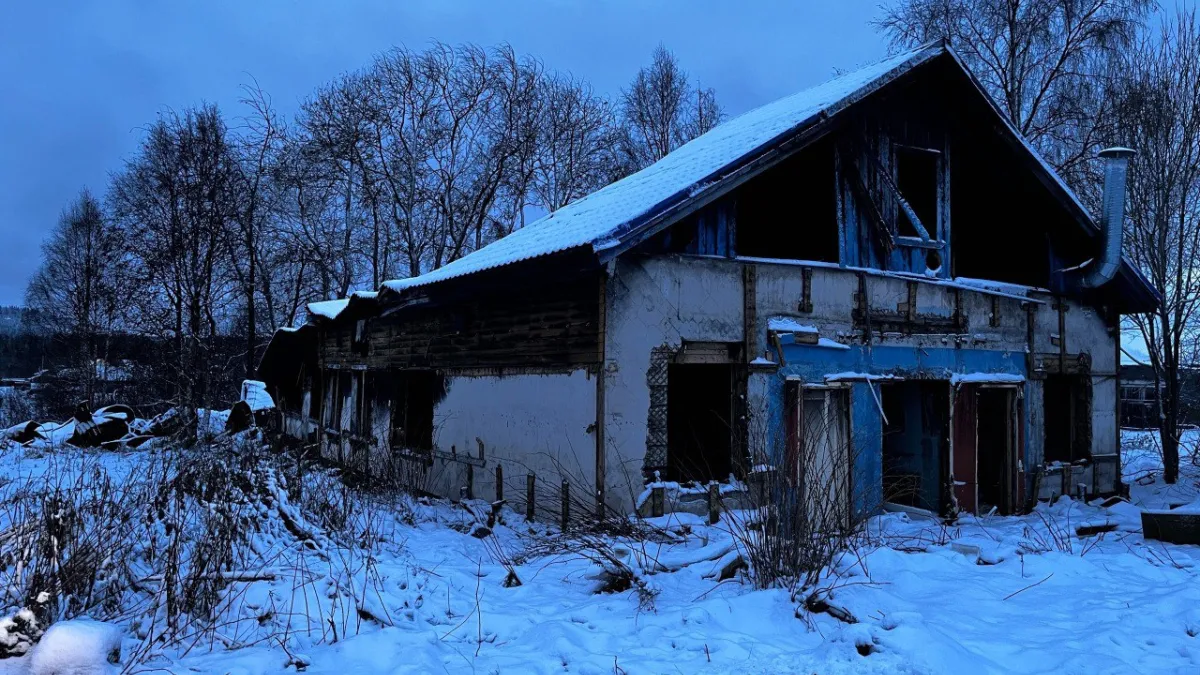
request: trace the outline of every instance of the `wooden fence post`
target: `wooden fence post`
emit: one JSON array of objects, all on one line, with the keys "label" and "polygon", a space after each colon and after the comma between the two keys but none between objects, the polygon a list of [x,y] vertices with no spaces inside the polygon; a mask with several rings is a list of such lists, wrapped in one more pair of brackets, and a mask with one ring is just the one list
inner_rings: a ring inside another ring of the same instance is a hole
[{"label": "wooden fence post", "polygon": [[527,521],[532,522],[535,516],[535,474],[527,473],[526,490],[526,517]]},{"label": "wooden fence post", "polygon": [[500,502],[504,500],[503,470],[501,465],[497,464],[495,471],[495,501]]},{"label": "wooden fence post", "polygon": [[474,465],[468,463],[466,466],[467,475],[466,498],[473,500],[474,496],[473,484],[474,482]]},{"label": "wooden fence post", "polygon": [[665,488],[661,487],[653,487],[651,493],[651,517],[660,517],[664,515],[665,509]]},{"label": "wooden fence post", "polygon": [[570,510],[570,492],[569,483],[565,478],[562,482],[561,491],[562,512],[561,513],[561,529],[564,531],[568,530]]},{"label": "wooden fence post", "polygon": [[713,480],[708,486],[708,494],[709,524],[716,524],[720,518],[720,499],[719,484]]}]

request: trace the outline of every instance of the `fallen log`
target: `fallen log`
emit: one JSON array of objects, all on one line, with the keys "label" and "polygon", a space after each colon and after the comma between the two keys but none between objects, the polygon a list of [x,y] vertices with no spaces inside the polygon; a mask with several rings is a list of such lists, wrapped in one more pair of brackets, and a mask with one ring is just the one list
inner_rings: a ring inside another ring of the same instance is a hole
[{"label": "fallen log", "polygon": [[1148,510],[1142,512],[1142,529],[1144,538],[1157,540],[1175,544],[1200,545],[1200,513],[1190,512]]}]

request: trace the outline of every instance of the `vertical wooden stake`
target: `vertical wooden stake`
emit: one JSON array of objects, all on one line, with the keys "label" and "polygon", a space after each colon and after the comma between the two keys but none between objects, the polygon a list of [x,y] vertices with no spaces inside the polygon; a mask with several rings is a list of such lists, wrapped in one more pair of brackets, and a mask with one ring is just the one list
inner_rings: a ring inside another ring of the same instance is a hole
[{"label": "vertical wooden stake", "polygon": [[467,477],[466,475],[466,499],[474,499],[473,483],[474,481],[474,465],[469,463],[466,466]]},{"label": "vertical wooden stake", "polygon": [[527,521],[532,522],[535,516],[535,474],[527,473],[526,490],[526,517]]},{"label": "vertical wooden stake", "polygon": [[720,518],[720,501],[719,484],[715,481],[711,481],[708,486],[708,494],[709,524],[716,524]]},{"label": "vertical wooden stake", "polygon": [[651,517],[660,517],[664,515],[665,507],[665,488],[661,487],[653,487],[651,494]]},{"label": "vertical wooden stake", "polygon": [[504,500],[503,470],[501,465],[497,464],[495,471],[495,501],[499,502]]},{"label": "vertical wooden stake", "polygon": [[561,528],[563,531],[568,530],[570,510],[570,504],[569,497],[570,493],[569,482],[563,479],[561,489]]}]

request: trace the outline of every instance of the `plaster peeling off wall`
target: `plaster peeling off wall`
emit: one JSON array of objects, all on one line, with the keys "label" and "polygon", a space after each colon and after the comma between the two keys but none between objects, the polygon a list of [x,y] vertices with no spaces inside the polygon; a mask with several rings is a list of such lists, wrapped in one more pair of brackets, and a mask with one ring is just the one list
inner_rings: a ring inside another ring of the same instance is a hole
[{"label": "plaster peeling off wall", "polygon": [[[434,444],[438,459],[430,475],[431,491],[456,497],[467,482],[467,462],[472,462],[474,496],[490,500],[495,496],[495,468],[498,463],[503,466],[506,498],[520,501],[525,493],[526,474],[533,471],[539,480],[557,487],[565,477],[586,494],[593,493],[595,482],[595,439],[593,426],[596,412],[596,380],[585,369],[561,374],[516,374],[500,376],[447,376],[447,396],[436,405],[434,415]],[[453,461],[444,459],[453,449],[456,454],[468,457],[468,461]],[[483,463],[478,462],[481,441],[483,449]]]}]

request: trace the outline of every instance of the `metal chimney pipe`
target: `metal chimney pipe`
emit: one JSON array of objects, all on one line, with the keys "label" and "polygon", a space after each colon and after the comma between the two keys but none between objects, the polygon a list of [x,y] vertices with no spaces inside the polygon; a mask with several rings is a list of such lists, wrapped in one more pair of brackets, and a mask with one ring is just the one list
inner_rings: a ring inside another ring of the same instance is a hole
[{"label": "metal chimney pipe", "polygon": [[1099,156],[1105,160],[1105,171],[1100,228],[1102,239],[1102,249],[1098,257],[1082,270],[1081,286],[1085,288],[1097,288],[1109,282],[1116,276],[1121,264],[1127,177],[1129,161],[1136,153],[1133,149],[1122,147],[1114,147],[1100,151]]}]

